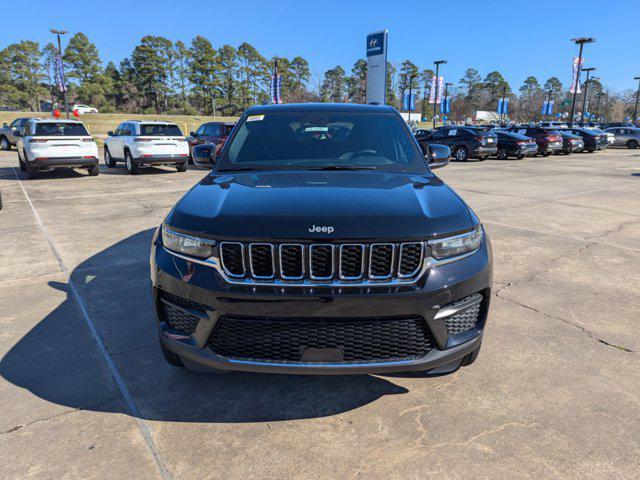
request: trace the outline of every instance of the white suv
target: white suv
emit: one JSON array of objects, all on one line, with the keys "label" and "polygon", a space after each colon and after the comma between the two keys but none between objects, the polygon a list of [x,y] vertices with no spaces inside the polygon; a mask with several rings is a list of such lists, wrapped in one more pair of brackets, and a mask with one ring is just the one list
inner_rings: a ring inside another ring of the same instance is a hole
[{"label": "white suv", "polygon": [[76,111],[77,110],[79,114],[82,114],[99,113],[98,111],[95,107],[91,107],[87,105],[81,104],[76,104],[72,106],[72,111]]},{"label": "white suv", "polygon": [[20,169],[27,172],[29,178],[36,178],[40,172],[60,168],[82,168],[87,170],[90,176],[95,176],[99,174],[98,147],[82,122],[71,120],[41,119],[33,118],[27,121],[22,132],[14,132],[18,137],[17,147]]},{"label": "white suv", "polygon": [[158,121],[148,121],[130,120],[119,125],[115,132],[108,132],[109,138],[105,141],[104,152],[104,162],[110,168],[115,167],[117,161],[125,161],[128,174],[137,174],[139,165],[174,165],[180,173],[186,171],[188,167],[189,151],[189,146],[179,127],[174,123]]}]

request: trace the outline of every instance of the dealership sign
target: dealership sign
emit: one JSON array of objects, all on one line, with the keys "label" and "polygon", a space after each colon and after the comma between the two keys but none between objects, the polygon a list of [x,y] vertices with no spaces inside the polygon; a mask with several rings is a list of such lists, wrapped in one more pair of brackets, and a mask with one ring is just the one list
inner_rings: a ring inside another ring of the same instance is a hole
[{"label": "dealership sign", "polygon": [[579,80],[580,72],[584,63],[584,59],[581,59],[575,56],[572,63],[573,73],[573,78],[571,86],[569,90],[570,93],[575,93],[579,94],[581,91]]},{"label": "dealership sign", "polygon": [[366,41],[367,72],[366,93],[366,103],[371,104],[378,104],[382,105],[386,103],[387,77],[387,50],[388,30],[371,33],[367,36]]}]

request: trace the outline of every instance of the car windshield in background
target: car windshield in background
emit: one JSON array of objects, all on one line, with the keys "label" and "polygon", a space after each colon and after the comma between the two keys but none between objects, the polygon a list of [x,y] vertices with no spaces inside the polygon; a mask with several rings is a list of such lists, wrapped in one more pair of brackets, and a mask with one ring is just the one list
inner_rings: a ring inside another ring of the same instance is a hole
[{"label": "car windshield in background", "polygon": [[140,124],[140,135],[145,136],[182,136],[182,133],[177,125],[155,124]]},{"label": "car windshield in background", "polygon": [[284,112],[248,115],[238,128],[220,163],[220,170],[247,169],[365,169],[401,172],[422,173],[426,172],[425,162],[410,133],[400,118],[392,114],[301,112]]},{"label": "car windshield in background", "polygon": [[65,123],[58,122],[54,123],[36,123],[35,136],[88,136],[89,134],[84,125],[75,123]]}]

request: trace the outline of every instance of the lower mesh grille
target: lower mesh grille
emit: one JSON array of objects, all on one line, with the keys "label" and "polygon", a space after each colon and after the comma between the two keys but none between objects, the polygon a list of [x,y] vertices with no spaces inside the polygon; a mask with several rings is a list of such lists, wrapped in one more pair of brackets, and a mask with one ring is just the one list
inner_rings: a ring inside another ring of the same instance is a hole
[{"label": "lower mesh grille", "polygon": [[442,308],[452,307],[453,308],[467,302],[473,303],[473,305],[453,315],[446,317],[444,320],[448,333],[451,335],[463,332],[471,329],[475,327],[479,319],[482,305],[482,294],[478,293],[448,305]]},{"label": "lower mesh grille", "polygon": [[184,309],[199,310],[204,314],[205,310],[211,309],[211,307],[165,292],[160,291],[160,314],[161,320],[165,321],[171,329],[179,331],[187,334],[191,334],[195,333],[200,317],[191,313]]},{"label": "lower mesh grille", "polygon": [[224,316],[219,320],[209,341],[209,345],[216,354],[237,359],[264,361],[299,362],[304,351],[308,349],[336,349],[342,354],[342,362],[379,362],[419,358],[424,356],[432,349],[434,344],[423,319],[419,317],[399,318],[333,318],[319,317],[297,318]]},{"label": "lower mesh grille", "polygon": [[162,307],[164,314],[164,320],[166,321],[170,328],[186,333],[191,334],[195,332],[199,319],[196,315],[192,315],[181,309],[169,303],[163,303]]}]

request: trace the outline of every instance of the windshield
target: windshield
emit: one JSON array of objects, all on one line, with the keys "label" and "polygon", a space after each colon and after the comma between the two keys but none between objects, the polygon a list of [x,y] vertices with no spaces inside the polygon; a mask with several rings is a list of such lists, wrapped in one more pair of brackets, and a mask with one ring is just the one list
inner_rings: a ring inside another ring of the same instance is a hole
[{"label": "windshield", "polygon": [[177,125],[155,124],[140,124],[140,135],[145,136],[182,136],[182,133]]},{"label": "windshield", "polygon": [[302,112],[283,112],[247,116],[237,129],[220,161],[219,170],[248,169],[316,169],[323,168],[338,169],[342,168],[371,169],[386,171],[420,173],[426,172],[425,161],[403,121],[394,114]]},{"label": "windshield", "polygon": [[88,136],[89,134],[84,125],[76,123],[63,123],[36,123],[35,136]]}]

